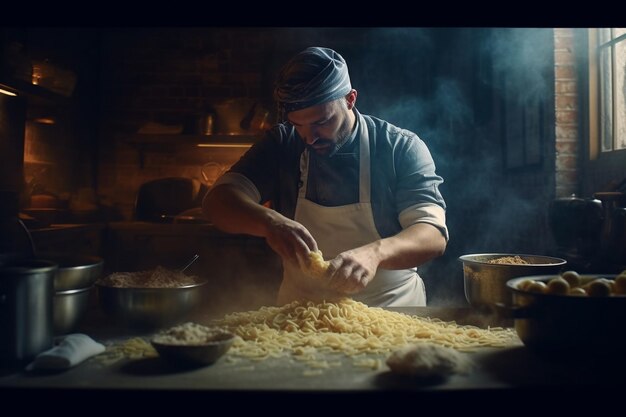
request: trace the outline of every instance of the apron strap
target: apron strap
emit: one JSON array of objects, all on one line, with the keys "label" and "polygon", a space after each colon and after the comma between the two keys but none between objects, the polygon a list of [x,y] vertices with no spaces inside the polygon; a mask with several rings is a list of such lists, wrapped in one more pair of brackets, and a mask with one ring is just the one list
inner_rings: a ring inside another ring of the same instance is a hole
[{"label": "apron strap", "polygon": [[360,203],[371,203],[371,172],[370,157],[369,134],[367,128],[365,119],[359,114],[357,114],[359,123],[359,132],[360,140],[359,144],[360,150],[360,170],[359,193]]}]

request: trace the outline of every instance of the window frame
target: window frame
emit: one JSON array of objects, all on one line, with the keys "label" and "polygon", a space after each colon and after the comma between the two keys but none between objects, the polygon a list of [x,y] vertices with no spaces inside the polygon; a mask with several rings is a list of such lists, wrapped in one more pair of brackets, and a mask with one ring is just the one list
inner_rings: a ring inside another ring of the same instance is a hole
[{"label": "window frame", "polygon": [[615,73],[616,60],[614,52],[614,46],[621,42],[626,42],[626,34],[623,34],[602,44],[598,44],[599,30],[609,28],[601,28],[597,29],[589,29],[588,45],[589,49],[589,159],[594,160],[603,159],[602,154],[607,156],[613,153],[622,153],[626,154],[626,148],[616,149],[617,140],[616,135],[617,117],[613,116],[612,119],[611,150],[602,150],[601,102],[600,97],[601,87],[600,68],[600,50],[606,48],[611,48],[611,79],[612,113],[615,114],[615,84],[613,80]]},{"label": "window frame", "polygon": [[577,74],[579,89],[579,98],[578,102],[580,129],[580,143],[579,160],[580,164],[579,177],[579,184],[581,195],[592,196],[595,192],[612,190],[611,185],[623,178],[626,173],[626,149],[622,149],[600,152],[601,146],[599,95],[599,64],[597,50],[598,28],[587,28],[575,31],[575,42]]}]

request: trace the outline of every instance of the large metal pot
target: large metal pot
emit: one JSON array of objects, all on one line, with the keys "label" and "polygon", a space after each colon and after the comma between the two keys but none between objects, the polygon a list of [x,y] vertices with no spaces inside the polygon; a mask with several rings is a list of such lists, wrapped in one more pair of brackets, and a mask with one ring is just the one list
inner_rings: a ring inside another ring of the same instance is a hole
[{"label": "large metal pot", "polygon": [[[559,275],[537,276],[521,277],[507,281],[507,286],[513,297],[513,306],[510,312],[514,318],[515,329],[522,342],[529,348],[539,352],[556,352],[588,355],[595,352],[607,353],[612,352],[623,353],[626,348],[626,333],[623,326],[626,321],[626,296],[618,295],[603,297],[560,295],[529,292],[517,288],[519,283],[527,279],[547,282]],[[581,275],[581,279],[588,280],[599,277],[598,275]],[[613,280],[614,275],[600,275]]]},{"label": "large metal pot", "polygon": [[57,266],[54,262],[39,260],[13,260],[4,262],[0,266],[0,368],[11,368],[21,366],[33,359],[39,353],[52,347],[53,337],[53,281]]},{"label": "large metal pot", "polygon": [[[546,256],[522,254],[490,253],[472,254],[460,256],[459,259],[463,264],[465,298],[474,308],[492,310],[496,304],[512,306],[512,296],[506,285],[507,281],[516,277],[534,275],[542,275],[558,273],[566,263],[564,259]],[[529,264],[495,264],[489,262],[497,258],[518,256]]]}]

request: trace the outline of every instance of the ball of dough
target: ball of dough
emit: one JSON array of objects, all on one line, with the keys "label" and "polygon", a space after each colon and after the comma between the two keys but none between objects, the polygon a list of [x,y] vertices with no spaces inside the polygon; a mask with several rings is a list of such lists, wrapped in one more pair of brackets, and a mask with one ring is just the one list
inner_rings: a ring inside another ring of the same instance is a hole
[{"label": "ball of dough", "polygon": [[456,373],[467,373],[471,368],[471,361],[463,354],[453,349],[430,343],[416,343],[405,347],[395,351],[389,356],[386,362],[392,372],[400,374],[421,377],[444,377]]},{"label": "ball of dough", "polygon": [[307,265],[303,268],[305,273],[312,277],[317,279],[321,279],[325,277],[330,264],[330,262],[324,260],[322,252],[319,250],[309,252],[307,261]]}]

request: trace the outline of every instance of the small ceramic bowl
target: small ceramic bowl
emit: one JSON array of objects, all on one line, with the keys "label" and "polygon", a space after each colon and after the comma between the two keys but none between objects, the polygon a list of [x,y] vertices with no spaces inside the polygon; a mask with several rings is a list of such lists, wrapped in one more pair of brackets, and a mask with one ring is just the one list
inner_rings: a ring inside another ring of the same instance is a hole
[{"label": "small ceramic bowl", "polygon": [[183,344],[165,343],[154,338],[150,342],[163,359],[169,362],[178,363],[185,365],[210,365],[214,363],[229,350],[235,339],[235,335],[231,333],[225,332],[213,336],[210,341],[205,342],[201,344]]}]

